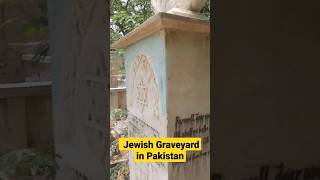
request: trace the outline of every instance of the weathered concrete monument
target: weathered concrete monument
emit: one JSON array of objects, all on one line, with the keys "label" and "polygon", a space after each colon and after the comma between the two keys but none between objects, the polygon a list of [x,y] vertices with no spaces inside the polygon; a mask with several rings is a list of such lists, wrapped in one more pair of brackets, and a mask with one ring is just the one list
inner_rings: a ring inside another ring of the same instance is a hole
[{"label": "weathered concrete monument", "polygon": [[210,172],[209,124],[210,118],[210,34],[209,21],[202,18],[192,17],[192,15],[187,17],[171,13],[165,13],[160,11],[140,26],[114,44],[113,47],[125,49],[126,76],[127,78],[127,102],[129,125],[129,137],[202,137],[203,145],[203,150],[195,152],[187,152],[187,163],[138,163],[133,161],[133,154],[129,155],[130,176],[130,180],[192,180],[196,179],[209,180]]},{"label": "weathered concrete monument", "polygon": [[108,76],[106,62],[107,59],[106,54],[108,41],[105,30],[106,2],[102,0],[74,0],[58,0],[54,1],[48,1],[49,5],[50,47],[53,66],[53,110],[55,150],[61,157],[59,160],[59,168],[56,179],[63,180],[99,180],[108,179],[107,174],[109,159],[107,147],[106,131],[107,127],[106,122],[108,118],[107,112],[109,111],[107,104],[109,100],[107,96],[107,82]]}]

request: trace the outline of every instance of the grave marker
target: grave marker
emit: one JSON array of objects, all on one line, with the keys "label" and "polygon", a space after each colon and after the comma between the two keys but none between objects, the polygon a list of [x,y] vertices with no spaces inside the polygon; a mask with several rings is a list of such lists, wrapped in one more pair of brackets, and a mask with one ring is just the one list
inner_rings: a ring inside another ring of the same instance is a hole
[{"label": "grave marker", "polygon": [[137,28],[114,44],[114,48],[125,48],[125,54],[126,73],[127,81],[127,97],[129,128],[129,137],[202,137],[203,145],[203,150],[198,152],[187,152],[188,159],[186,163],[138,163],[133,161],[133,155],[130,151],[130,180],[191,180],[198,179],[209,180],[210,172],[209,126],[210,116],[210,34],[209,21],[165,13],[159,13],[149,19]]}]

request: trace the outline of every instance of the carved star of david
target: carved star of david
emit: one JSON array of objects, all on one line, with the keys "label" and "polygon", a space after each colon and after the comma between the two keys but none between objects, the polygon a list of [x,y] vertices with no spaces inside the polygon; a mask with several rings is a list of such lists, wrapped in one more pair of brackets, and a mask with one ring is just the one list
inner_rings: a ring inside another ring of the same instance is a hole
[{"label": "carved star of david", "polygon": [[137,103],[141,112],[143,112],[148,103],[147,102],[147,88],[144,84],[144,82],[140,79],[139,83],[137,85]]}]

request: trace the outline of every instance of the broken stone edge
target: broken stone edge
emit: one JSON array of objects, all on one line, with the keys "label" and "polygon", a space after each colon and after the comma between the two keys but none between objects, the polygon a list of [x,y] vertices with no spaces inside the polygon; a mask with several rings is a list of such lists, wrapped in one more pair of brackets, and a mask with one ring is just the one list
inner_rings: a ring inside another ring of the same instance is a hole
[{"label": "broken stone edge", "polygon": [[184,31],[187,31],[203,33],[210,33],[210,21],[206,20],[201,20],[193,18],[177,15],[166,13],[161,12],[153,16],[131,32],[126,35],[116,42],[111,45],[111,48],[120,49],[126,48],[127,47],[132,44],[149,36],[163,29],[172,29]]}]

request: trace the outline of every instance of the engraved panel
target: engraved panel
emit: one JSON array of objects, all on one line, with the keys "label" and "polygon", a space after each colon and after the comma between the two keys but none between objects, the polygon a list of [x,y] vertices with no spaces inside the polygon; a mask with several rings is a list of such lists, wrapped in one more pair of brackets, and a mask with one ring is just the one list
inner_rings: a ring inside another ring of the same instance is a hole
[{"label": "engraved panel", "polygon": [[128,107],[129,111],[140,118],[144,117],[143,119],[150,122],[150,120],[159,120],[160,97],[159,96],[158,84],[156,80],[156,77],[151,64],[147,57],[144,55],[137,55],[132,63],[132,67],[131,71],[128,76],[129,80],[128,103]]},{"label": "engraved panel", "polygon": [[[160,137],[165,135],[164,131],[162,130],[166,128],[166,121],[160,121],[160,103],[159,88],[155,72],[150,61],[149,60],[146,55],[140,54],[133,59],[131,66],[129,66],[127,78],[128,78],[128,86],[127,97],[128,103],[129,137]],[[129,151],[130,167],[130,180],[140,180],[149,179],[158,180],[167,179],[168,174],[167,169],[167,163],[137,163],[133,161],[133,153]]]}]

